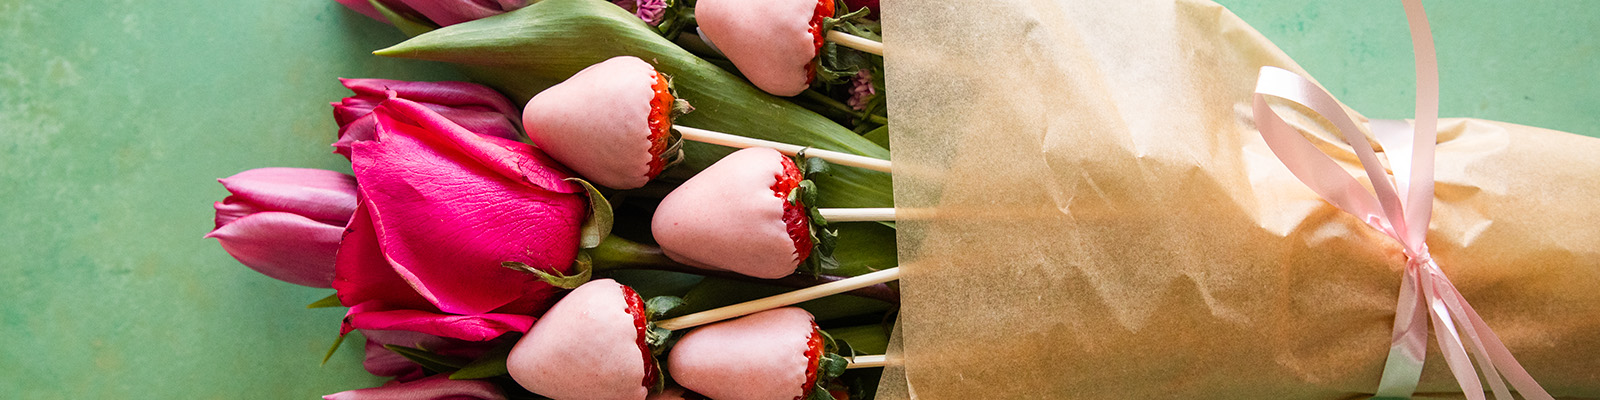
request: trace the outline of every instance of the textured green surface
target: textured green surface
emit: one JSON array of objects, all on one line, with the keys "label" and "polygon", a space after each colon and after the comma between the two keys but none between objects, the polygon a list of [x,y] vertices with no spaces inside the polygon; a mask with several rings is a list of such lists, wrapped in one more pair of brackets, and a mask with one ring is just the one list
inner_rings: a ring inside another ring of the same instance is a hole
[{"label": "textured green surface", "polygon": [[[336,332],[340,309],[305,310],[301,307],[329,293],[272,281],[236,263],[212,241],[200,238],[211,226],[210,204],[226,194],[213,180],[253,167],[292,166],[348,170],[326,145],[336,130],[326,103],[346,95],[335,76],[442,80],[456,75],[436,65],[368,56],[365,52],[400,41],[401,35],[325,0],[293,0],[276,2],[0,0],[0,296],[0,398],[303,398],[380,383],[359,368],[359,340],[353,340],[324,368],[316,365]],[[1600,103],[1595,99],[1600,8],[1578,1],[1522,2],[1430,2],[1443,68],[1443,116],[1479,116],[1600,136]],[[1316,2],[1300,0],[1276,2],[1223,1],[1281,46],[1352,107],[1374,117],[1407,117],[1411,108],[1410,50],[1397,2]]]}]

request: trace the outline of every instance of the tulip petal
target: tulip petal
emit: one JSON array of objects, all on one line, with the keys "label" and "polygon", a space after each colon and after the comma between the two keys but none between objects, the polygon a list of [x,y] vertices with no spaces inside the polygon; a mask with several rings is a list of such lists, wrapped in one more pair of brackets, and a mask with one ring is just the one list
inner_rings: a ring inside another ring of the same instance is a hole
[{"label": "tulip petal", "polygon": [[220,202],[214,202],[215,215],[214,220],[214,229],[219,228],[240,218],[259,212],[264,211],[246,202],[240,202],[238,198],[231,196]]},{"label": "tulip petal", "polygon": [[[340,78],[341,84],[356,93],[356,96],[375,105],[388,98],[387,92],[393,90],[398,97],[425,104],[436,105],[459,109],[466,109],[495,112],[502,114],[510,121],[520,120],[520,109],[498,92],[485,86],[467,82],[449,81],[432,82],[406,81],[382,79],[352,79]],[[356,105],[347,103],[347,107]]]},{"label": "tulip petal", "polygon": [[260,212],[236,219],[212,232],[205,237],[218,239],[224,249],[241,263],[267,276],[294,284],[315,287],[331,287],[334,277],[334,263],[343,229],[290,213],[280,212]]},{"label": "tulip petal", "polygon": [[493,311],[522,314],[541,313],[557,289],[528,274],[500,267],[503,261],[521,262],[547,271],[567,271],[576,256],[580,226],[587,213],[587,201],[576,185],[561,179],[571,175],[526,144],[472,134],[416,103],[397,98],[376,109],[378,140],[353,145],[353,167],[362,183],[361,190],[384,256],[409,285],[444,313],[474,315]]},{"label": "tulip petal", "polygon": [[526,332],[537,318],[527,315],[496,313],[489,313],[474,315],[458,315],[444,314],[420,310],[400,309],[382,310],[376,303],[364,303],[351,308],[345,322],[355,329],[390,330],[401,330],[417,332],[449,338],[472,341],[486,341],[510,332]]},{"label": "tulip petal", "polygon": [[367,340],[365,348],[366,353],[363,365],[368,372],[378,376],[389,376],[400,382],[409,382],[423,377],[425,373],[421,366],[402,356],[387,349],[384,345],[396,345],[424,349],[439,355],[458,357],[465,359],[476,359],[499,343],[498,341],[478,342],[450,339],[418,332],[391,330],[361,330]]},{"label": "tulip petal", "polygon": [[492,0],[403,0],[406,4],[442,27],[495,15],[508,11]]},{"label": "tulip petal", "polygon": [[480,380],[450,380],[447,375],[441,374],[415,381],[402,383],[392,382],[380,387],[347,391],[324,396],[324,400],[443,400],[447,399],[458,400],[501,400],[507,397],[491,382]]},{"label": "tulip petal", "polygon": [[249,170],[218,181],[234,195],[224,200],[223,204],[246,203],[259,210],[288,212],[333,225],[343,226],[349,219],[356,206],[356,182],[353,176],[327,170],[296,168],[261,168]]}]

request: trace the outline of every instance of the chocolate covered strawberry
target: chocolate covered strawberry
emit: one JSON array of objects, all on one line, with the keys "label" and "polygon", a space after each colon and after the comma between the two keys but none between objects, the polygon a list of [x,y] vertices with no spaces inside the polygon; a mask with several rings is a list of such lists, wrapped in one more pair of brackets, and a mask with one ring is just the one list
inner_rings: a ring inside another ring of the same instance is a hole
[{"label": "chocolate covered strawberry", "polygon": [[683,156],[671,134],[672,117],[688,110],[687,105],[674,97],[670,89],[670,79],[637,57],[621,56],[588,67],[565,81],[538,94],[529,101],[523,112],[523,125],[531,141],[546,153],[594,183],[616,189],[629,189],[641,187]]},{"label": "chocolate covered strawberry", "polygon": [[652,233],[665,254],[676,261],[704,268],[731,271],[758,278],[775,279],[791,274],[812,252],[811,221],[797,191],[804,179],[795,163],[775,150],[764,148],[750,148],[734,152],[691,178],[663,199],[652,218]]},{"label": "chocolate covered strawberry", "polygon": [[734,63],[738,70],[756,86],[769,93],[780,96],[794,96],[808,89],[814,77],[814,63],[824,43],[824,20],[835,16],[834,0],[699,0],[695,5],[695,17],[703,34]]},{"label": "chocolate covered strawberry", "polygon": [[541,317],[511,351],[506,362],[508,371],[514,380],[529,391],[558,400],[577,399],[614,400],[643,400],[659,382],[660,375],[651,351],[646,344],[647,323],[644,302],[634,290],[609,279],[589,281],[569,293]]},{"label": "chocolate covered strawberry", "polygon": [[674,380],[685,388],[718,400],[792,400],[806,398],[818,390],[818,382],[827,382],[842,372],[846,364],[843,358],[827,352],[827,339],[814,322],[811,314],[799,308],[787,307],[752,314],[741,318],[709,325],[693,330],[679,340],[669,356],[668,365]]}]

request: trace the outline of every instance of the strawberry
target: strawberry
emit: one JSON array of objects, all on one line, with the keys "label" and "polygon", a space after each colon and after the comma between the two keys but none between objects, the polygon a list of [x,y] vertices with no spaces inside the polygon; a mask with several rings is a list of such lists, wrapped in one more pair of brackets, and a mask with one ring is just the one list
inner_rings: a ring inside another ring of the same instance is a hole
[{"label": "strawberry", "polygon": [[705,37],[724,53],[740,72],[756,86],[769,93],[780,96],[794,96],[807,89],[815,76],[814,63],[824,42],[823,21],[835,15],[833,0],[699,0],[695,7],[695,17]]},{"label": "strawberry", "polygon": [[773,185],[772,189],[775,195],[786,200],[783,206],[783,220],[790,238],[794,242],[797,261],[802,263],[811,253],[813,243],[810,237],[810,219],[807,211],[799,196],[790,196],[799,186],[804,177],[797,165],[789,157],[784,157],[782,161],[783,171],[778,177],[778,182]]},{"label": "strawberry", "polygon": [[691,178],[664,198],[656,210],[651,224],[652,234],[667,256],[678,262],[703,268],[731,271],[759,278],[773,279],[792,274],[811,253],[809,223],[803,204],[789,200],[791,191],[799,186],[800,174],[793,162],[775,150],[764,148],[751,148],[734,152]]},{"label": "strawberry", "polygon": [[627,312],[632,316],[637,336],[636,343],[643,357],[645,373],[642,385],[646,387],[655,387],[660,377],[657,365],[647,342],[648,320],[643,300],[632,287],[622,286],[623,292],[627,306]]},{"label": "strawberry", "polygon": [[650,112],[647,119],[650,132],[648,139],[652,142],[648,152],[654,157],[649,161],[649,171],[646,176],[653,178],[658,175],[671,162],[672,154],[668,154],[668,149],[671,144],[671,131],[674,107],[676,99],[671,90],[670,81],[667,77],[656,71],[651,71],[655,82],[651,87],[654,93],[650,103]]},{"label": "strawberry", "polygon": [[[802,387],[802,391],[808,391],[815,387],[818,379],[818,370],[821,359],[824,354],[825,347],[822,333],[813,321],[812,326],[812,331],[808,339],[808,348],[806,352],[807,361],[806,368],[806,380]],[[796,397],[797,400],[801,397]]]},{"label": "strawberry", "polygon": [[672,118],[689,108],[671,93],[670,78],[658,72],[648,63],[635,57],[621,56],[591,66],[533,97],[523,110],[523,126],[531,141],[543,151],[595,184],[616,189],[640,188],[681,157],[681,151],[676,148],[671,134]]},{"label": "strawberry", "polygon": [[633,290],[610,279],[599,279],[584,284],[575,289],[547,311],[515,345],[506,360],[507,370],[516,382],[531,392],[557,399],[620,399],[643,400],[660,378],[652,353],[645,343],[646,317],[643,301]]},{"label": "strawberry", "polygon": [[[818,0],[817,5],[811,17],[808,32],[812,33],[813,43],[813,59],[820,53],[825,41],[824,23],[825,19],[835,16],[835,5],[833,0]],[[808,63],[806,66],[808,87],[815,79],[816,75],[815,73],[816,63]]]},{"label": "strawberry", "polygon": [[823,338],[810,313],[794,306],[760,312],[736,319],[712,324],[693,330],[681,338],[668,356],[668,367],[674,380],[685,388],[718,400],[783,400],[806,398],[818,378],[818,361],[824,356],[822,345]]}]

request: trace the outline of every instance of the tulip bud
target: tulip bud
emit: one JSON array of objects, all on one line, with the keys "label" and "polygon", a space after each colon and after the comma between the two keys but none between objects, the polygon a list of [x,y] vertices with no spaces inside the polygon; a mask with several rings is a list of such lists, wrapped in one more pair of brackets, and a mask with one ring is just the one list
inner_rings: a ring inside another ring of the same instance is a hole
[{"label": "tulip bud", "polygon": [[228,253],[245,265],[270,277],[292,283],[312,287],[332,287],[335,257],[343,231],[356,207],[356,184],[353,177],[332,171],[294,168],[263,168],[246,171],[219,181],[233,194],[215,205],[215,229],[205,237],[217,239]]},{"label": "tulip bud", "polygon": [[[439,26],[447,26],[491,16],[518,9],[528,4],[529,0],[378,0],[380,4],[389,9],[404,14],[419,14]],[[381,13],[366,0],[334,0],[353,10],[383,22],[389,22]]]},{"label": "tulip bud", "polygon": [[340,127],[338,141],[333,144],[336,153],[350,157],[350,143],[375,139],[375,119],[371,114],[373,109],[392,96],[416,102],[475,134],[518,140],[522,136],[517,127],[521,120],[521,111],[501,94],[485,86],[464,82],[416,82],[379,79],[340,79],[343,85],[356,93],[333,104],[335,120]]},{"label": "tulip bud", "polygon": [[386,399],[442,400],[446,399],[461,400],[493,400],[506,399],[505,395],[493,383],[483,380],[450,380],[447,374],[439,374],[428,378],[403,383],[394,381],[379,387],[346,391],[323,396],[324,400],[367,400]]}]

